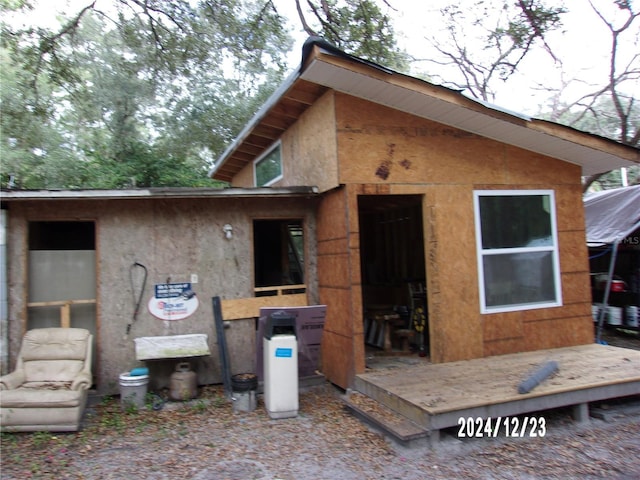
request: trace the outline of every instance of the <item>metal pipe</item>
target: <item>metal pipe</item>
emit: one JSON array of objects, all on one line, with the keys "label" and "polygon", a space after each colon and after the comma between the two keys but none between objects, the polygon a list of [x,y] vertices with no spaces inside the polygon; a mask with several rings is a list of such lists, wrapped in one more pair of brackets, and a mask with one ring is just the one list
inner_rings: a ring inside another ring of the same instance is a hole
[{"label": "metal pipe", "polygon": [[598,317],[598,325],[596,337],[596,343],[601,343],[601,335],[603,323],[609,299],[610,294],[610,290],[613,278],[613,273],[615,268],[615,264],[617,257],[618,247],[621,239],[616,239],[613,244],[609,268],[607,281],[605,291],[603,297],[602,307],[599,312]]},{"label": "metal pipe", "polygon": [[7,210],[0,208],[0,374],[6,374],[9,370],[9,351],[8,353],[9,337],[8,304],[8,279],[7,256],[7,234],[6,230],[7,220]]}]

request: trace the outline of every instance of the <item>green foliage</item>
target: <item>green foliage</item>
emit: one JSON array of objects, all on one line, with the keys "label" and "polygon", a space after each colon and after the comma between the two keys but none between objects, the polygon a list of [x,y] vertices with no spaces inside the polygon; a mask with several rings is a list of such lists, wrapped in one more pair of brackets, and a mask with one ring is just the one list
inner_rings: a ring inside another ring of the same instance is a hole
[{"label": "green foliage", "polygon": [[[270,0],[156,0],[144,3],[133,0],[91,3],[62,17],[59,27],[24,26],[10,19],[26,15],[37,3],[15,0],[1,0],[2,23],[1,144],[0,185],[22,188],[117,188],[163,186],[216,186],[206,175],[216,158],[283,79],[286,56],[292,45],[285,21]],[[332,0],[320,33],[352,53],[391,66],[400,66],[406,58],[396,50],[391,21],[372,0],[347,0],[341,3]]]},{"label": "green foliage", "polygon": [[391,17],[383,12],[375,1],[369,0],[324,0],[319,3],[310,0],[306,2],[315,18],[317,26],[307,28],[307,32],[314,35],[318,35],[346,52],[399,71],[408,71],[409,56],[397,47]]}]

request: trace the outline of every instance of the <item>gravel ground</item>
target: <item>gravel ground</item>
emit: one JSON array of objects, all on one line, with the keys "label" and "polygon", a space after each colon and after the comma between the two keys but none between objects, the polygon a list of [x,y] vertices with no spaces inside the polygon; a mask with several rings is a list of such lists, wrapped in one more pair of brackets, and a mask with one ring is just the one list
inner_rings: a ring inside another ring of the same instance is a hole
[{"label": "gravel ground", "polygon": [[[83,431],[76,433],[1,434],[1,479],[35,479],[187,479],[191,480],[238,479],[272,480],[281,479],[315,480],[320,479],[546,479],[640,479],[640,397],[591,406],[593,412],[597,408],[602,418],[592,418],[588,424],[576,424],[571,420],[569,410],[562,409],[541,413],[546,419],[546,436],[536,438],[489,438],[462,440],[456,438],[457,429],[447,430],[437,448],[431,450],[423,440],[406,447],[396,443],[361,422],[345,409],[340,399],[341,391],[328,383],[304,388],[300,394],[300,411],[296,418],[273,420],[267,415],[260,395],[256,411],[236,413],[224,396],[220,386],[202,388],[198,398],[189,402],[169,403],[160,411],[122,412],[118,398],[107,398],[87,410]],[[629,347],[640,347],[639,339],[631,339]]]}]

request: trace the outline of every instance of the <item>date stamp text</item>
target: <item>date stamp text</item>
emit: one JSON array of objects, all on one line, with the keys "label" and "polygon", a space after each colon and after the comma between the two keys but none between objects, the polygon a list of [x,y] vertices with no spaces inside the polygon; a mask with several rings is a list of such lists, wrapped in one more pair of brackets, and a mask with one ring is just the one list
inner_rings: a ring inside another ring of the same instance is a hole
[{"label": "date stamp text", "polygon": [[507,438],[527,438],[544,437],[546,434],[546,421],[544,417],[526,417],[500,417],[494,418],[490,417],[486,418],[478,417],[460,417],[457,422],[458,428],[457,438],[495,438],[503,435]]}]

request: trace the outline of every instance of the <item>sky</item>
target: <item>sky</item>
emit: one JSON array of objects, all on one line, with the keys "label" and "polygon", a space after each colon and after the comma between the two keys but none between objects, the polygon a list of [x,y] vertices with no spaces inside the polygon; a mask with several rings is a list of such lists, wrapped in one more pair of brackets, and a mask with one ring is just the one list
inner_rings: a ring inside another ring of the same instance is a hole
[{"label": "sky", "polygon": [[[568,95],[575,98],[592,90],[594,84],[603,84],[606,80],[608,62],[607,55],[611,42],[609,30],[593,11],[588,0],[564,0],[571,10],[563,16],[564,27],[562,31],[550,34],[547,38],[553,49],[562,60],[562,66],[553,63],[548,54],[539,49],[527,57],[520,70],[507,84],[496,89],[498,93],[493,103],[516,112],[535,115],[550,96],[549,91],[542,91],[541,87],[559,87],[561,81],[560,72],[565,72],[565,79],[573,79]],[[432,34],[436,35],[442,28],[442,17],[438,10],[453,0],[387,0],[392,9],[379,0],[382,9],[392,17],[399,46],[416,58],[433,58],[436,54],[426,37]],[[290,70],[296,69],[300,61],[302,45],[306,37],[300,26],[295,8],[295,0],[273,0],[280,13],[289,18],[295,45],[289,57]],[[47,25],[56,18],[52,10],[73,12],[88,4],[92,0],[39,0],[35,16],[30,17],[29,22]],[[412,64],[412,73],[435,73],[448,80],[454,80],[456,72],[424,62]],[[639,51],[640,19],[635,24],[635,37],[629,32],[622,37],[626,58]],[[595,6],[606,14],[608,19],[614,19],[617,11],[612,0],[592,0]],[[456,0],[461,8],[472,7],[478,0]],[[101,8],[114,0],[97,0],[97,6]],[[640,80],[631,87],[640,92]],[[619,17],[614,25],[620,25],[621,21]]]},{"label": "sky", "polygon": [[[562,66],[553,63],[549,55],[540,50],[527,57],[518,74],[514,76],[504,88],[500,88],[493,103],[514,111],[534,115],[539,112],[541,106],[551,95],[540,86],[559,88],[562,82],[561,72],[565,71],[565,79],[573,79],[568,94],[572,99],[592,91],[594,84],[604,84],[608,71],[608,54],[611,44],[610,31],[595,13],[587,0],[568,0],[564,2],[571,10],[563,16],[563,30],[548,35],[549,44],[562,60]],[[383,9],[393,17],[398,44],[414,57],[423,58],[437,55],[426,38],[433,32],[442,31],[442,18],[439,9],[454,2],[450,0],[388,0],[395,10],[389,9],[383,5]],[[620,38],[624,46],[625,59],[639,51],[640,19],[635,21],[635,36],[629,32]],[[592,0],[594,5],[619,27],[623,20],[612,0]],[[295,19],[295,0],[274,0],[275,5],[284,13]],[[299,52],[306,36],[303,32],[296,34],[296,46],[292,54],[292,68],[299,63]],[[420,62],[413,65],[414,74],[423,72],[432,73],[436,65]],[[452,79],[456,73],[440,67],[436,70],[442,78]],[[473,6],[477,0],[456,0],[462,8]],[[640,82],[635,82],[635,92],[640,92]]]}]

